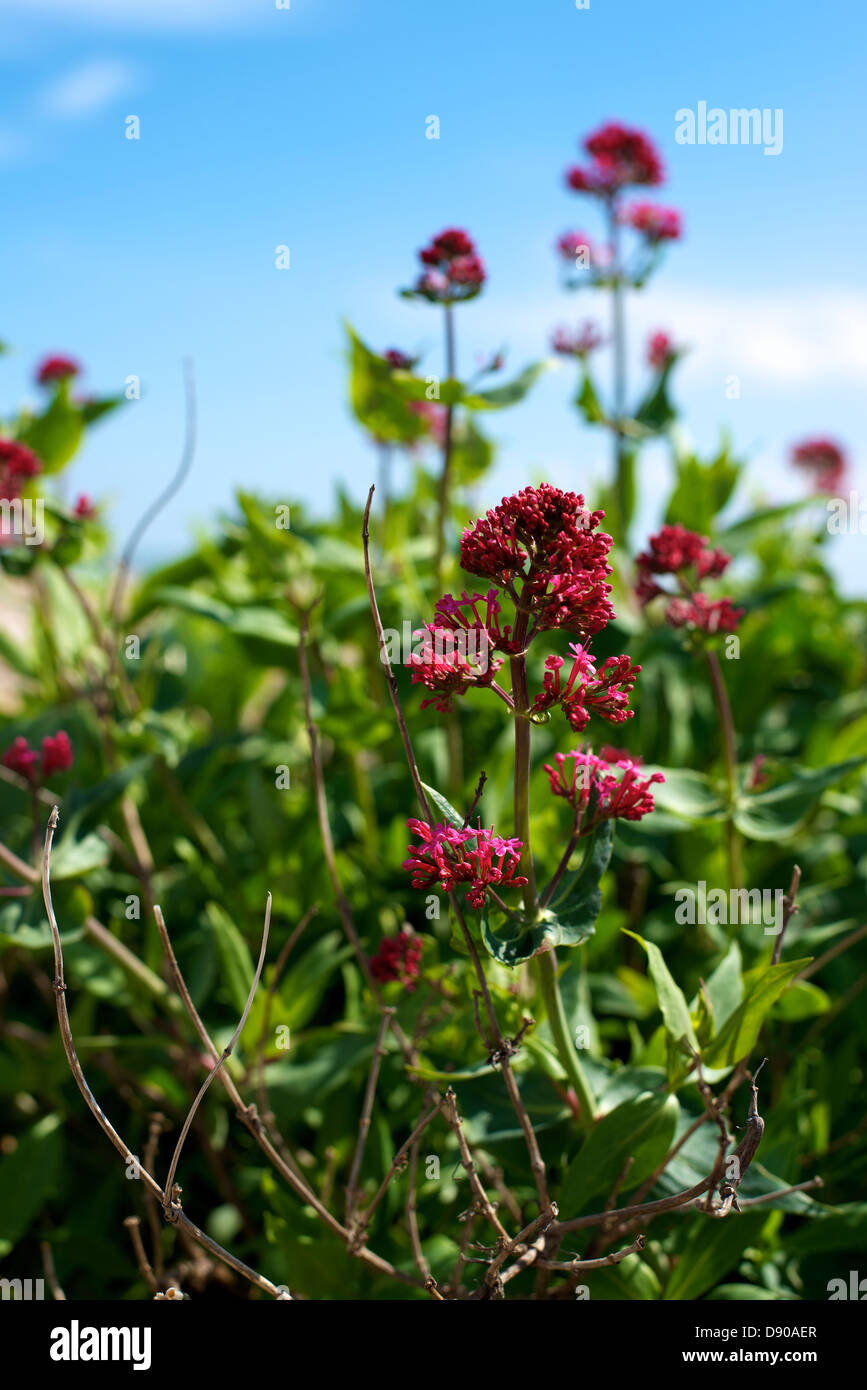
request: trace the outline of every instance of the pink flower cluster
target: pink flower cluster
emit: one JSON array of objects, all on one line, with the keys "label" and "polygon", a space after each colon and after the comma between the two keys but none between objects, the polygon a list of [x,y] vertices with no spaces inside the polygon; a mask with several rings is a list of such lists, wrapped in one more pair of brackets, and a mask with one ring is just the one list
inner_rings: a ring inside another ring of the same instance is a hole
[{"label": "pink flower cluster", "polygon": [[30,747],[26,739],[19,735],[2,756],[2,764],[35,786],[40,785],[56,772],[65,772],[71,767],[74,757],[72,746],[66,732],[61,730],[55,736],[46,736],[42,742],[41,754]]},{"label": "pink flower cluster", "polygon": [[383,354],[384,361],[394,370],[411,370],[417,360],[397,349],[387,349]]},{"label": "pink flower cluster", "polygon": [[561,355],[576,357],[583,360],[604,343],[604,337],[596,325],[588,319],[577,332],[561,327],[556,328],[551,339],[552,350]]},{"label": "pink flower cluster", "polygon": [[473,297],[480,291],[486,278],[485,268],[469,235],[461,229],[451,228],[434,237],[428,246],[419,251],[419,258],[426,269],[418,279],[413,292],[431,302],[448,303]]},{"label": "pink flower cluster", "polygon": [[663,182],[664,172],[659,155],[650,139],[641,131],[612,122],[605,125],[585,140],[584,147],[591,160],[589,165],[574,166],[567,171],[567,185],[575,191],[608,197],[627,185],[658,185]]},{"label": "pink flower cluster", "polygon": [[632,204],[620,213],[618,219],[622,224],[630,226],[641,234],[650,242],[655,244],[663,241],[680,239],[682,229],[682,217],[679,210],[644,201]]},{"label": "pink flower cluster", "polygon": [[532,714],[560,705],[571,727],[578,732],[583,732],[594,713],[612,723],[621,723],[635,716],[628,703],[641,667],[630,663],[630,658],[624,655],[607,658],[598,672],[593,658],[587,649],[573,644],[568,648],[574,663],[565,685],[561,685],[560,672],[565,663],[561,656],[549,656],[545,662],[544,691],[536,697],[531,709]]},{"label": "pink flower cluster", "polygon": [[[640,763],[626,755],[605,759],[579,747],[567,754],[555,753],[556,768],[545,764],[553,794],[567,799],[577,819],[581,819],[583,834],[593,831],[603,820],[618,818],[635,821],[654,810],[652,784],[665,781],[663,774],[655,773],[647,777],[640,776]],[[605,749],[609,755],[619,753],[614,749]],[[615,776],[614,767],[623,775]]]},{"label": "pink flower cluster", "polygon": [[665,331],[660,330],[649,336],[646,355],[648,364],[651,368],[657,371],[662,371],[674,357],[676,351],[672,339]]},{"label": "pink flower cluster", "polygon": [[452,696],[465,694],[470,687],[489,685],[503,663],[502,659],[491,660],[490,653],[495,650],[508,652],[514,649],[510,626],[501,629],[499,622],[501,607],[497,589],[491,589],[485,594],[474,593],[471,599],[465,591],[458,600],[448,593],[436,604],[434,621],[419,631],[425,634],[422,651],[411,655],[405,663],[413,668],[412,684],[421,684],[434,693],[435,698],[422,701],[422,710],[432,703],[441,712],[450,712]]},{"label": "pink flower cluster", "polygon": [[487,578],[508,591],[514,602],[531,615],[532,623],[527,640],[542,630],[563,627],[583,638],[600,631],[615,614],[608,596],[612,586],[606,581],[612,570],[606,558],[613,538],[596,530],[605,512],[588,510],[583,496],[542,483],[538,488],[528,487],[505,499],[463,533],[460,546],[461,566],[469,573]]},{"label": "pink flower cluster", "polygon": [[36,382],[43,386],[51,386],[65,379],[77,376],[81,369],[79,363],[68,357],[61,355],[54,355],[43,360],[36,372]]},{"label": "pink flower cluster", "polygon": [[490,888],[524,886],[527,878],[515,875],[523,846],[521,840],[500,838],[481,826],[458,828],[444,824],[429,825],[416,819],[408,819],[407,824],[420,843],[408,846],[409,857],[401,866],[410,872],[412,887],[426,890],[437,884],[446,892],[456,891],[460,885],[468,885],[466,900],[474,909],[484,907]]},{"label": "pink flower cluster", "polygon": [[[710,634],[735,631],[745,610],[733,606],[730,598],[712,600],[697,589],[704,579],[721,577],[732,558],[719,549],[710,549],[707,538],[678,525],[666,525],[649,540],[649,549],[639,554],[636,561],[638,572],[636,594],[643,605],[660,595],[669,597],[665,618],[672,627],[690,627]],[[679,581],[680,592],[674,595],[657,583],[654,576],[673,575]]]},{"label": "pink flower cluster", "polygon": [[403,929],[396,937],[386,937],[381,941],[378,951],[370,960],[370,969],[374,979],[381,983],[389,983],[397,980],[411,993],[415,987],[413,981],[418,977],[423,949],[422,940]]},{"label": "pink flower cluster", "polygon": [[813,479],[816,491],[837,495],[844,483],[847,465],[846,457],[841,447],[830,439],[824,438],[814,438],[803,441],[792,450],[792,460],[795,465],[813,474]]},{"label": "pink flower cluster", "polygon": [[24,481],[39,474],[42,470],[42,463],[30,449],[16,441],[0,439],[0,498],[11,501],[19,497]]}]

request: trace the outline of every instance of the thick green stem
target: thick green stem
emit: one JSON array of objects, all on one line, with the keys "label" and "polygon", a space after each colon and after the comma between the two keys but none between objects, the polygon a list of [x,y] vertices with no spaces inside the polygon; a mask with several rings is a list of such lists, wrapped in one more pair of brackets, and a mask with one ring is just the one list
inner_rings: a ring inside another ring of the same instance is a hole
[{"label": "thick green stem", "polygon": [[575,1044],[570,1034],[569,1027],[559,989],[556,953],[551,949],[534,957],[549,1024],[559,1059],[576,1094],[580,1107],[582,1124],[589,1125],[596,1119],[596,1110],[593,1095],[579,1059]]}]

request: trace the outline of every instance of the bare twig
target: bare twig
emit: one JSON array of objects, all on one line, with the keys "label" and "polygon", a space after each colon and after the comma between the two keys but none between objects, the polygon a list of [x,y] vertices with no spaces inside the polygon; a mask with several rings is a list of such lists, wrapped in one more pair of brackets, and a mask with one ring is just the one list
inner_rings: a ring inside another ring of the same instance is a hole
[{"label": "bare twig", "polygon": [[109,605],[112,624],[117,624],[126,583],[130,574],[135,553],[142,538],[151,524],[180,489],[192,464],[196,445],[196,399],[194,373],[191,360],[187,359],[184,364],[185,410],[185,438],[179,464],[169,484],[148,508],[133,529],[122,552],[115,577]]},{"label": "bare twig", "polygon": [[[72,1074],[88,1107],[102,1129],[131,1171],[137,1171],[146,1188],[150,1189],[161,1203],[165,1212],[169,1209],[167,1195],[156,1180],[138,1160],[114,1128],[90,1090],[77,1055],[71,1030],[65,998],[66,989],[60,933],[51,897],[50,882],[50,854],[59,813],[55,806],[49,818],[44,845],[42,875],[43,895],[54,947],[55,976],[53,984],[62,1041]],[[280,1291],[271,1281],[242,1262],[203,1232],[177,1207],[171,1206],[171,1222],[186,1230],[192,1238],[255,1285],[276,1298]]]},{"label": "bare twig", "polygon": [[867,923],[860,927],[836,943],[802,970],[796,978],[800,980],[807,980],[819,971],[833,959],[867,936]]},{"label": "bare twig", "polygon": [[358,1181],[372,1118],[372,1112],[377,1083],[382,1060],[386,1053],[384,1046],[385,1037],[394,1016],[395,1010],[392,1006],[383,1010],[370,1068],[359,1125],[357,1140],[346,1191],[346,1224],[351,1228],[358,1195]]},{"label": "bare twig", "polygon": [[141,1235],[139,1216],[133,1215],[124,1219],[124,1224],[129,1231],[139,1272],[152,1293],[156,1294],[160,1285],[148,1260]]},{"label": "bare twig", "polygon": [[46,1278],[54,1301],[66,1301],[66,1296],[58,1281],[51,1244],[47,1241],[41,1241],[40,1250]]},{"label": "bare twig", "polygon": [[801,878],[801,868],[795,864],[789,889],[783,900],[783,920],[781,928],[774,945],[771,962],[774,966],[779,962],[783,944],[783,939],[790,920],[799,910],[795,903]]},{"label": "bare twig", "polygon": [[645,1237],[640,1233],[630,1246],[598,1258],[583,1260],[576,1258],[571,1261],[550,1261],[541,1259],[536,1262],[548,1269],[562,1271],[575,1275],[609,1266],[618,1264],[630,1255],[642,1251],[645,1244]]},{"label": "bare twig", "polygon": [[494,1227],[498,1235],[508,1242],[510,1238],[498,1215],[495,1207],[491,1202],[476,1170],[468,1143],[462,1127],[462,1122],[457,1109],[456,1096],[453,1088],[449,1087],[446,1093],[446,1117],[457,1139],[460,1153],[461,1163],[467,1173],[473,1194],[479,1209]]}]

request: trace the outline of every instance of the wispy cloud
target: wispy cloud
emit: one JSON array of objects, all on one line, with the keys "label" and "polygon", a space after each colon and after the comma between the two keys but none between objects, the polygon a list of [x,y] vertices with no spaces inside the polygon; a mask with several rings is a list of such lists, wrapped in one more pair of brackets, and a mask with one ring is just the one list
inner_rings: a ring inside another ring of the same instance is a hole
[{"label": "wispy cloud", "polygon": [[51,117],[80,118],[97,113],[117,98],[130,90],[134,80],[134,71],[128,63],[106,60],[96,60],[83,64],[44,87],[36,101],[41,114]]},{"label": "wispy cloud", "polygon": [[52,15],[67,23],[79,21],[111,25],[125,29],[213,29],[223,26],[226,22],[251,17],[254,9],[249,0],[131,0],[70,0],[0,0],[0,13],[18,14],[30,17],[38,13]]}]

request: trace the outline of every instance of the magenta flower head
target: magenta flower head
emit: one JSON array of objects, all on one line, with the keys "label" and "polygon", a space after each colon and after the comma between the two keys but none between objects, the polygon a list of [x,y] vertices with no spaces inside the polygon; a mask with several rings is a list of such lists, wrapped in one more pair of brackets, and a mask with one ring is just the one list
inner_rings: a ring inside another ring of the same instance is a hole
[{"label": "magenta flower head", "polygon": [[[650,537],[648,550],[639,554],[636,561],[638,575],[635,593],[643,606],[660,595],[670,598],[665,613],[666,621],[674,628],[689,628],[710,634],[735,631],[745,610],[733,607],[730,598],[711,599],[697,589],[705,579],[721,577],[732,558],[720,549],[710,549],[708,539],[679,525],[666,525],[655,535]],[[678,583],[678,592],[667,590],[658,583],[655,576],[674,575]]]},{"label": "magenta flower head", "polygon": [[412,370],[417,360],[396,349],[389,349],[384,352],[383,357],[386,363],[394,370]]},{"label": "magenta flower head", "polygon": [[572,645],[570,649],[574,664],[565,683],[561,684],[561,670],[565,663],[561,656],[549,656],[545,662],[544,688],[531,706],[531,713],[540,713],[555,705],[560,705],[571,727],[577,732],[583,732],[594,713],[612,723],[621,723],[634,717],[634,712],[627,705],[642,667],[632,664],[626,655],[607,658],[597,673],[595,660],[586,648]]},{"label": "magenta flower head", "polygon": [[608,123],[585,140],[584,147],[591,159],[590,165],[569,168],[566,177],[568,186],[574,191],[609,197],[628,185],[658,185],[663,182],[664,172],[661,160],[655,146],[643,132],[617,123]]},{"label": "magenta flower head", "polygon": [[445,304],[472,299],[480,292],[486,278],[485,268],[469,235],[461,229],[449,228],[433,238],[429,244],[419,252],[419,258],[425,268],[412,290],[402,292],[408,297],[421,297],[429,302]]},{"label": "magenta flower head", "polygon": [[530,615],[527,641],[542,630],[563,627],[584,639],[602,629],[615,615],[608,596],[612,586],[606,581],[611,570],[607,557],[613,538],[597,529],[605,512],[589,510],[582,495],[565,492],[544,482],[538,488],[528,487],[505,499],[464,532],[460,546],[461,566],[469,573],[486,578],[508,591],[513,600]]},{"label": "magenta flower head", "polygon": [[573,356],[583,361],[606,341],[601,332],[593,322],[588,320],[576,332],[559,326],[552,335],[551,346],[553,351],[564,356]]},{"label": "magenta flower head", "polygon": [[79,363],[68,357],[61,355],[54,355],[43,360],[36,372],[36,380],[39,385],[46,386],[51,386],[63,380],[73,378],[79,374],[81,370]]},{"label": "magenta flower head", "polygon": [[78,496],[76,501],[73,514],[78,520],[93,520],[97,515],[97,507],[88,494],[83,493]]},{"label": "magenta flower head", "polygon": [[54,736],[46,736],[42,743],[41,755],[31,748],[23,737],[18,736],[2,756],[2,764],[35,786],[43,783],[55,773],[67,771],[72,765],[74,756],[71,743],[66,732],[61,730]]},{"label": "magenta flower head", "polygon": [[[641,777],[640,764],[628,755],[613,761],[601,758],[579,747],[567,754],[555,753],[556,768],[545,764],[553,794],[568,801],[577,818],[582,818],[582,832],[587,833],[597,827],[603,820],[614,819],[639,820],[654,810],[654,799],[651,789],[652,785],[666,780],[661,772]],[[623,775],[615,775],[614,768]]]},{"label": "magenta flower head", "polygon": [[455,828],[444,823],[431,826],[416,819],[409,819],[406,824],[421,843],[408,846],[408,858],[401,866],[410,872],[412,887],[419,889],[429,889],[437,883],[447,894],[466,885],[466,901],[477,910],[485,905],[490,889],[523,886],[528,882],[525,877],[515,876],[523,847],[520,840],[497,837],[491,829],[483,829],[480,820],[476,827]]},{"label": "magenta flower head", "polygon": [[659,329],[648,338],[646,357],[649,366],[656,371],[661,371],[676,357],[676,350],[669,334]]},{"label": "magenta flower head", "polygon": [[381,983],[400,982],[408,992],[413,992],[415,988],[414,980],[418,977],[423,948],[421,939],[404,930],[395,937],[386,937],[382,939],[378,951],[370,960],[370,968],[373,978]]},{"label": "magenta flower head", "polygon": [[630,226],[644,236],[648,242],[655,244],[663,241],[680,239],[682,231],[682,222],[681,213],[676,209],[668,208],[649,202],[638,202],[631,205],[620,214],[619,221]]},{"label": "magenta flower head", "polygon": [[792,462],[798,467],[812,474],[816,491],[835,494],[843,487],[847,468],[847,461],[844,451],[837,443],[827,438],[812,438],[804,441],[792,449]]},{"label": "magenta flower head", "polygon": [[16,441],[0,439],[0,496],[10,500],[18,497],[23,483],[28,479],[38,475],[42,470],[42,463],[30,449]]}]

